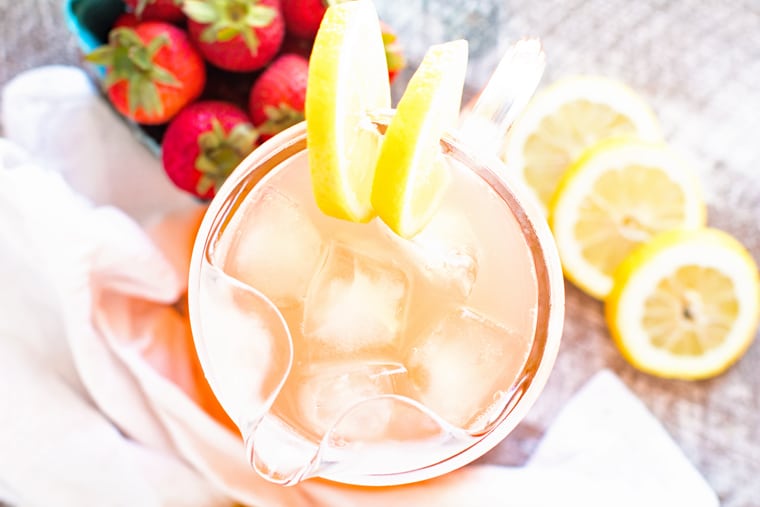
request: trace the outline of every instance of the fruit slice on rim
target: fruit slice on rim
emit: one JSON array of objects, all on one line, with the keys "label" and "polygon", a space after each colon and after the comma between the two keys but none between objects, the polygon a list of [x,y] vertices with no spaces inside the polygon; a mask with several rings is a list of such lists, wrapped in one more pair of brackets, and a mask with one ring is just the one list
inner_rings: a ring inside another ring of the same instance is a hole
[{"label": "fruit slice on rim", "polygon": [[436,210],[449,178],[448,168],[441,153],[440,140],[445,131],[454,127],[459,113],[467,63],[467,42],[462,39],[430,47],[423,60],[411,79],[398,105],[396,112],[387,128],[377,161],[371,199],[372,204],[379,217],[394,231],[402,237],[410,238],[422,229],[429,221]]},{"label": "fruit slice on rim", "polygon": [[725,233],[714,229],[699,229],[688,231],[679,230],[663,233],[633,252],[620,266],[615,275],[615,285],[605,305],[606,316],[613,338],[623,354],[637,368],[655,375],[669,378],[700,379],[719,374],[739,359],[755,338],[760,312],[760,285],[757,266],[748,252],[737,240]]},{"label": "fruit slice on rim", "polygon": [[687,162],[665,144],[648,142],[635,139],[616,139],[603,141],[586,151],[564,175],[551,202],[549,219],[566,276],[587,293],[600,299],[605,297],[612,288],[612,273],[631,251],[658,233],[675,228],[695,228],[704,225],[706,212],[698,179]]},{"label": "fruit slice on rim", "polygon": [[661,136],[657,119],[646,103],[628,87],[612,79],[593,76],[579,76],[562,79],[535,96],[511,128],[506,139],[503,157],[511,171],[531,189],[541,204],[546,207],[551,199],[562,175],[584,150],[603,139],[611,137],[632,136],[651,141],[660,140]]},{"label": "fruit slice on rim", "polygon": [[374,163],[380,140],[367,121],[367,111],[389,108],[391,103],[386,61],[379,21],[372,0],[357,0],[330,6],[326,11],[314,43],[310,59],[305,107],[307,122],[307,144],[313,191],[317,204],[326,215],[358,222],[368,221],[373,215],[370,200]]}]

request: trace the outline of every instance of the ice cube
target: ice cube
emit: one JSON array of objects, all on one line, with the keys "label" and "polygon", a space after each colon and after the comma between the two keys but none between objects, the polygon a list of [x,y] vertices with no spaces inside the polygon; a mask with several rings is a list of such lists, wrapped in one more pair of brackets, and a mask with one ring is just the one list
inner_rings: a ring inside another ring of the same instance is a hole
[{"label": "ice cube", "polygon": [[478,422],[478,416],[500,399],[502,394],[509,389],[526,360],[525,347],[520,345],[521,337],[501,325],[482,316],[467,308],[461,308],[447,316],[412,343],[405,362],[418,400],[454,426],[471,430]]},{"label": "ice cube", "polygon": [[464,298],[470,295],[477,276],[479,251],[475,237],[468,219],[460,214],[442,207],[433,217],[430,222],[411,242],[411,247],[415,252],[415,257],[421,264],[424,274],[435,284],[440,285],[443,289],[452,290]]},{"label": "ice cube", "polygon": [[291,197],[271,188],[267,188],[251,202],[246,204],[246,209],[235,216],[235,221],[228,226],[228,230],[232,230],[230,244],[223,269],[232,276],[262,292],[276,304],[283,307],[303,301],[310,281],[317,268],[323,249],[322,240],[319,233],[304,210]]},{"label": "ice cube", "polygon": [[392,348],[399,338],[405,320],[409,282],[404,272],[393,265],[391,261],[383,262],[362,252],[353,250],[339,243],[335,243],[330,246],[324,261],[308,290],[304,311],[304,335],[307,341],[316,345],[327,354],[352,354],[363,351],[377,351]]},{"label": "ice cube", "polygon": [[334,427],[333,437],[349,441],[361,440],[365,441],[382,438],[392,418],[392,400],[377,397],[394,393],[394,377],[405,374],[406,370],[402,365],[395,363],[386,363],[351,361],[338,363],[324,363],[312,365],[310,374],[301,379],[298,400],[300,412],[307,420],[311,428],[320,438]]}]

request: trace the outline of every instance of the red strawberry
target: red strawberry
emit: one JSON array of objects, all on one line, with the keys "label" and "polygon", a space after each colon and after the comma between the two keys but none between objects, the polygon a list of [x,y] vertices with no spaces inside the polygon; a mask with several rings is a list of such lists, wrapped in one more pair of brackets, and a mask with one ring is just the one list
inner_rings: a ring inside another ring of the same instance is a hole
[{"label": "red strawberry", "polygon": [[147,20],[165,21],[175,23],[182,21],[184,17],[182,10],[182,0],[124,0],[126,5],[134,12],[138,19]]},{"label": "red strawberry", "polygon": [[305,38],[314,38],[317,32],[328,5],[327,0],[282,0],[282,8],[288,33]]},{"label": "red strawberry", "polygon": [[397,36],[390,26],[381,21],[381,28],[386,57],[388,68],[390,82],[392,83],[398,74],[406,65],[406,61],[402,47],[398,40]]},{"label": "red strawberry", "polygon": [[188,17],[188,30],[206,59],[211,63],[223,69],[239,72],[248,72],[264,67],[277,53],[282,43],[284,35],[284,23],[280,9],[279,0],[185,0],[184,10]]},{"label": "red strawberry", "polygon": [[254,125],[261,135],[261,141],[265,140],[288,127],[295,124],[304,119],[304,104],[306,92],[308,73],[308,59],[296,54],[284,54],[276,59],[261,75],[252,87],[249,100],[249,112]]},{"label": "red strawberry", "polygon": [[255,147],[257,134],[245,112],[230,103],[219,101],[200,101],[189,106],[179,113],[166,130],[162,144],[162,159],[165,172],[176,186],[203,199],[209,199],[213,197],[220,186],[232,171]]},{"label": "red strawberry", "polygon": [[203,60],[184,32],[175,26],[161,22],[144,22],[133,29],[121,27],[110,31],[108,44],[97,49],[87,56],[87,61],[107,67],[104,83],[110,100],[116,109],[126,116],[139,123],[151,125],[165,123],[177,114],[181,109],[200,95],[205,84],[206,74]]},{"label": "red strawberry", "polygon": [[122,27],[133,28],[140,24],[140,20],[132,13],[124,13],[119,15],[113,24],[112,28],[117,28]]}]

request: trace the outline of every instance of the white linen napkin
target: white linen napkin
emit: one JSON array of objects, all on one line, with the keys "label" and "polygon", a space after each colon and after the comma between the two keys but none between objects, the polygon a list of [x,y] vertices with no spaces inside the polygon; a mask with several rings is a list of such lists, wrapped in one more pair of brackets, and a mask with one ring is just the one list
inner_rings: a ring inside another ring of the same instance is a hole
[{"label": "white linen napkin", "polygon": [[194,198],[175,188],[164,174],[160,162],[145,146],[138,142],[124,122],[115,121],[115,113],[101,97],[92,81],[80,69],[63,66],[47,66],[20,74],[4,86],[0,106],[0,133],[26,149],[40,167],[59,172],[77,193],[95,203],[116,206],[138,221],[142,222],[168,210],[184,209],[194,205]]},{"label": "white linen napkin", "polygon": [[[192,209],[194,204],[162,184],[120,185],[124,168],[147,164],[163,179],[163,173],[104,105],[78,69],[51,66],[22,74],[3,91],[3,127],[11,142],[0,140],[0,278],[0,407],[0,500],[26,506],[78,505],[217,506],[237,501],[256,506],[320,506],[385,505],[482,506],[627,505],[717,507],[717,497],[642,403],[610,371],[597,374],[562,410],[528,463],[524,467],[470,466],[438,479],[396,488],[357,488],[313,480],[289,489],[274,486],[257,477],[245,462],[242,442],[206,413],[180,385],[160,376],[141,355],[145,341],[158,338],[143,326],[153,311],[171,305],[187,287],[180,265],[131,218],[118,209],[95,204],[124,205],[134,219],[144,221],[163,212]],[[69,134],[43,125],[50,118],[65,118],[79,130],[75,141],[61,142]],[[67,83],[51,100],[39,82]],[[78,168],[100,175],[107,184],[91,186]],[[87,162],[87,153],[100,150],[96,161]],[[174,228],[171,232],[185,241],[187,232]],[[138,187],[142,196],[139,204],[130,199]]]}]

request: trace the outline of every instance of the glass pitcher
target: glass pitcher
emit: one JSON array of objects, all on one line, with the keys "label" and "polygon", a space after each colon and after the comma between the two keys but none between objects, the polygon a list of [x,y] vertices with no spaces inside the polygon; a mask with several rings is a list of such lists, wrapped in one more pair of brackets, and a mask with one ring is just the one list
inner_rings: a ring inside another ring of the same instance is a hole
[{"label": "glass pitcher", "polygon": [[[314,476],[355,485],[395,485],[427,479],[461,467],[493,448],[520,422],[545,385],[559,346],[564,306],[562,271],[550,232],[538,207],[512,182],[497,155],[507,127],[535,89],[543,69],[543,55],[537,40],[517,43],[505,55],[472,109],[464,114],[460,131],[441,138],[441,154],[453,175],[439,210],[424,231],[409,241],[395,236],[378,218],[365,225],[328,218],[317,209],[311,193],[304,123],[291,127],[260,146],[230,176],[209,206],[196,240],[190,271],[189,306],[195,344],[206,376],[219,401],[240,430],[250,462],[259,475],[287,486]],[[383,132],[393,111],[368,113],[368,128]]]}]

